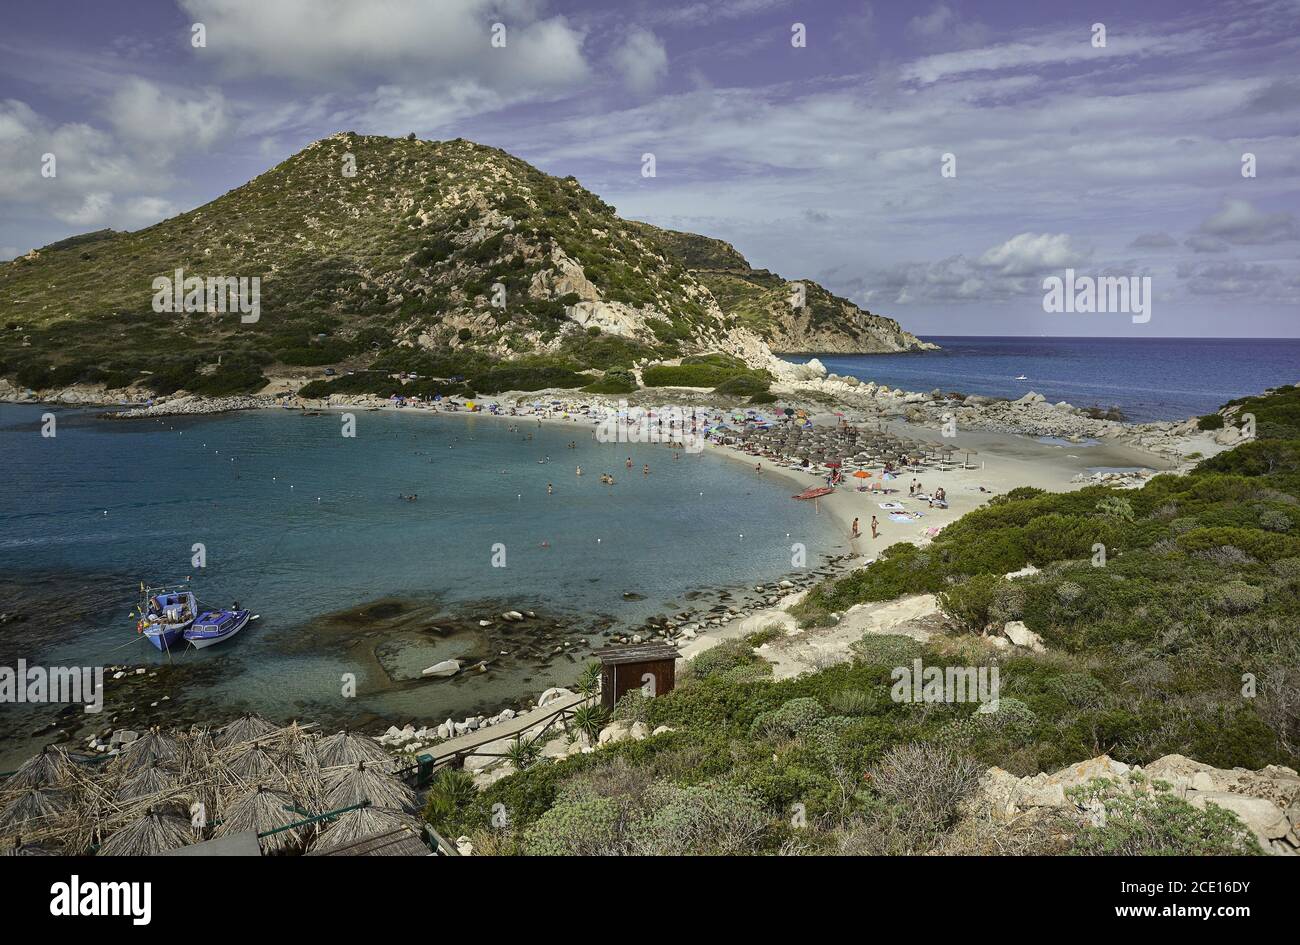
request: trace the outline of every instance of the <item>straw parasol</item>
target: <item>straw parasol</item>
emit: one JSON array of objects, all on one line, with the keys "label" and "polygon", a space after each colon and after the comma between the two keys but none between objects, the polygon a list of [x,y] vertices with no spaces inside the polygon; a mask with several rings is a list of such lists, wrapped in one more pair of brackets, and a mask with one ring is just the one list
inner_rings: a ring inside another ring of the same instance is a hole
[{"label": "straw parasol", "polygon": [[354,764],[364,761],[384,762],[392,760],[392,755],[372,738],[345,730],[321,739],[317,747],[320,764],[325,767]]},{"label": "straw parasol", "polygon": [[37,828],[48,825],[53,822],[65,807],[64,803],[50,792],[41,788],[29,787],[22,790],[0,813],[0,834],[6,834],[12,830]]},{"label": "straw parasol", "polygon": [[[222,822],[215,835],[219,837],[251,830],[259,834],[264,834],[303,819],[302,815],[290,794],[260,786],[244,795],[226,809]],[[271,854],[289,852],[301,849],[309,835],[308,827],[280,831],[260,838],[263,851]]]},{"label": "straw parasol", "polygon": [[177,778],[174,772],[162,767],[156,762],[124,779],[117,792],[116,796],[119,801],[127,801],[136,800],[169,790],[177,785]]},{"label": "straw parasol", "polygon": [[312,853],[319,853],[347,845],[376,834],[403,827],[419,830],[420,826],[416,819],[400,810],[390,808],[367,806],[341,815],[326,829],[322,832],[312,847]]},{"label": "straw parasol", "polygon": [[220,729],[213,740],[216,748],[223,749],[245,742],[251,741],[264,737],[275,730],[274,726],[259,717],[252,715],[248,715],[235,720]]},{"label": "straw parasol", "polygon": [[192,844],[195,839],[189,819],[155,808],[113,833],[100,847],[98,853],[103,856],[143,856],[154,855]]},{"label": "straw parasol", "polygon": [[254,742],[243,746],[226,760],[225,769],[230,781],[241,786],[253,786],[264,785],[280,788],[289,788],[292,783],[293,763],[292,756],[287,757],[277,746],[263,742]]},{"label": "straw parasol", "polygon": [[75,764],[63,750],[54,746],[46,746],[41,752],[24,763],[3,785],[3,790],[64,785],[72,779]]},{"label": "straw parasol", "polygon": [[139,738],[127,745],[113,764],[116,770],[128,775],[135,773],[160,762],[167,763],[176,761],[178,753],[178,743],[174,737],[162,733],[157,727],[151,729]]},{"label": "straw parasol", "polygon": [[394,809],[416,810],[416,793],[400,780],[386,772],[384,762],[362,762],[352,765],[325,770],[325,803],[331,810],[363,802]]},{"label": "straw parasol", "polygon": [[16,836],[12,845],[7,845],[0,849],[0,856],[53,856],[58,854],[55,850],[43,845],[32,843],[24,843],[21,836]]}]

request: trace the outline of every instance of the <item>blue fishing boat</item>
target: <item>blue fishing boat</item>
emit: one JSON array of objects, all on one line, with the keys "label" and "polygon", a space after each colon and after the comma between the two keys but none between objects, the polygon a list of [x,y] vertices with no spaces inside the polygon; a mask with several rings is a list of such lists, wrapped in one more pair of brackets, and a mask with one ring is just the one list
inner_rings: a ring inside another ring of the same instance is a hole
[{"label": "blue fishing boat", "polygon": [[253,617],[248,610],[232,609],[205,611],[184,633],[184,639],[197,648],[204,648],[231,638],[247,625]]},{"label": "blue fishing boat", "polygon": [[192,592],[182,587],[158,587],[146,588],[142,586],[142,600],[138,614],[137,632],[141,633],[160,651],[169,652],[172,647],[181,643],[184,632],[192,626],[198,614],[197,600]]}]

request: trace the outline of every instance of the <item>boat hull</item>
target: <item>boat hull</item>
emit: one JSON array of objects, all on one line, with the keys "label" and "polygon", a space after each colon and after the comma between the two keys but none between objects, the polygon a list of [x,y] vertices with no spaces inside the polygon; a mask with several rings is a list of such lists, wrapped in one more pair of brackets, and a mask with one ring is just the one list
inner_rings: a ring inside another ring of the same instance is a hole
[{"label": "boat hull", "polygon": [[224,629],[210,622],[209,618],[217,615],[206,614],[199,618],[191,628],[185,631],[184,638],[196,648],[201,649],[226,641],[237,634],[250,622],[252,612],[246,611],[226,612],[234,618]]},{"label": "boat hull", "polygon": [[184,624],[164,628],[149,628],[144,631],[146,638],[160,651],[166,652],[182,643],[185,631],[192,625],[193,621]]}]

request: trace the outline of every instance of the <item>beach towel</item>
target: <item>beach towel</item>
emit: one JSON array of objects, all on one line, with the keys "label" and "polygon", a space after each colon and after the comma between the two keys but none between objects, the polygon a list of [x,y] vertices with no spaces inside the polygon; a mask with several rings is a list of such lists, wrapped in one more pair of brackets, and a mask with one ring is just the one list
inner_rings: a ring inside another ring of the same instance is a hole
[{"label": "beach towel", "polygon": [[891,513],[889,517],[891,521],[906,523],[910,522],[911,520],[908,515],[896,513]]},{"label": "beach towel", "polygon": [[896,502],[884,502],[879,504],[879,508],[888,511],[900,511],[904,509],[904,506]]}]

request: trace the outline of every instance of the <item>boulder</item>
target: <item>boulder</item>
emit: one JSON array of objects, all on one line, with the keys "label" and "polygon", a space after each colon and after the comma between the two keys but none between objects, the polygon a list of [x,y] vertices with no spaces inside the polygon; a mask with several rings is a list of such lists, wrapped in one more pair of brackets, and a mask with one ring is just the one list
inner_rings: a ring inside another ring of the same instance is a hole
[{"label": "boulder", "polygon": [[1189,802],[1194,806],[1204,809],[1207,804],[1213,804],[1235,813],[1255,834],[1262,847],[1270,850],[1270,841],[1286,837],[1291,828],[1283,812],[1273,803],[1263,799],[1216,791],[1198,791],[1188,795]]},{"label": "boulder", "polygon": [[1015,645],[1030,649],[1035,652],[1045,652],[1046,648],[1038,634],[1031,630],[1021,621],[1008,621],[1003,628],[1003,632]]},{"label": "boulder", "polygon": [[632,723],[625,721],[615,721],[601,730],[598,737],[598,745],[612,744],[632,738]]},{"label": "boulder", "polygon": [[544,707],[549,704],[558,700],[571,697],[574,693],[566,688],[558,687],[552,687],[544,691],[539,698],[537,704],[539,708]]},{"label": "boulder", "polygon": [[449,660],[442,661],[424,669],[421,674],[423,677],[436,677],[440,678],[453,676],[459,672],[461,668],[461,664],[456,660]]}]

